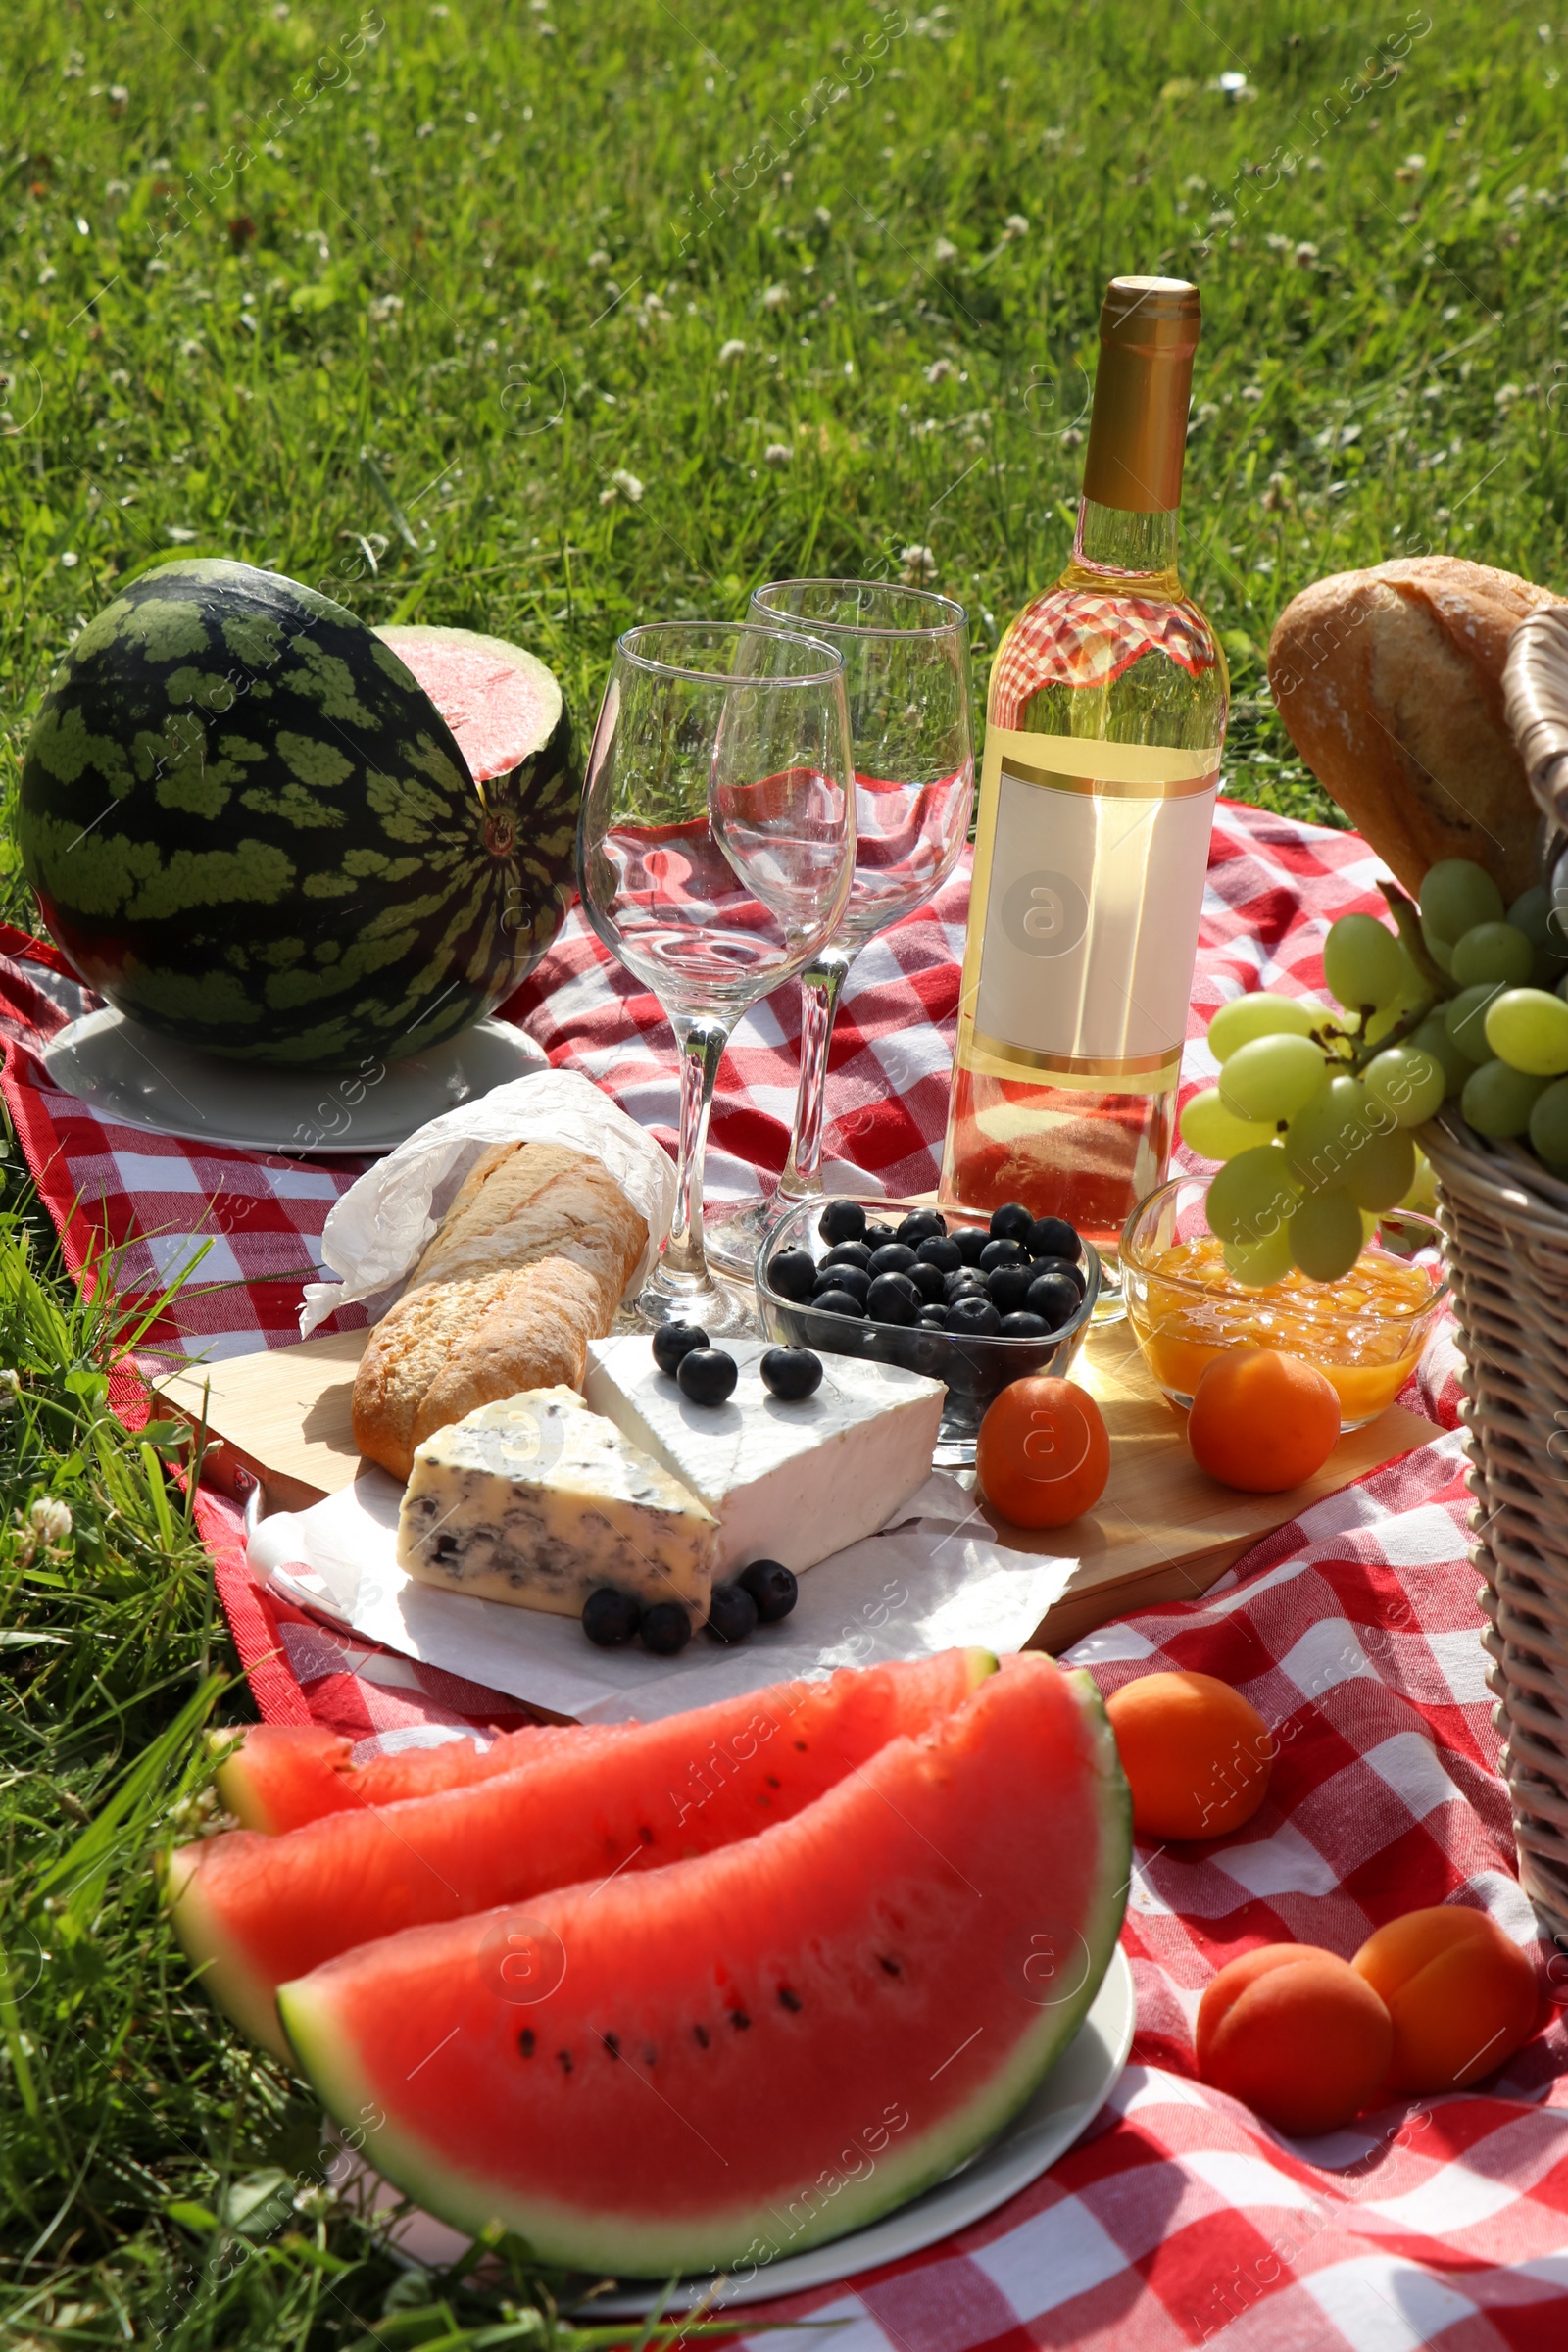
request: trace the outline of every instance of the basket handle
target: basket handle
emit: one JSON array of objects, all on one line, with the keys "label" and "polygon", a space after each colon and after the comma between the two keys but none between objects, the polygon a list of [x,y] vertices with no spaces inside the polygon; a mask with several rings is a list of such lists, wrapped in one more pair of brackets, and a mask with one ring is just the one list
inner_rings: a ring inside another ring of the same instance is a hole
[{"label": "basket handle", "polygon": [[1536,801],[1559,831],[1568,831],[1568,603],[1538,609],[1512,632],[1503,674],[1505,714]]}]

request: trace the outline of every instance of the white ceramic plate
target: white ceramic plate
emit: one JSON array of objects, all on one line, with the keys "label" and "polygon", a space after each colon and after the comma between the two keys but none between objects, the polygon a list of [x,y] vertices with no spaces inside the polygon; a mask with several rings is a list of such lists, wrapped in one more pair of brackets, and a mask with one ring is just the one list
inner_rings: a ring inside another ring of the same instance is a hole
[{"label": "white ceramic plate", "polygon": [[[617,2290],[579,2307],[584,2317],[640,2317],[658,2306],[678,2313],[710,2298],[714,2313],[833,2283],[924,2249],[991,2213],[1032,2181],[1072,2145],[1104,2103],[1125,2066],[1136,2027],[1135,1992],[1130,1965],[1118,1944],[1096,1999],[1072,2042],[1029,2102],[996,2139],[939,2185],[870,2226],[720,2286],[709,2276],[669,2283],[626,2279]],[[428,2215],[416,2212],[394,2228],[391,2240],[398,2255],[432,2269],[450,2265],[471,2241]],[[377,2205],[394,2205],[397,2193],[381,2183]]]},{"label": "white ceramic plate", "polygon": [[366,1154],[390,1151],[437,1115],[548,1064],[544,1053],[523,1032],[492,1020],[481,1021],[425,1054],[384,1063],[368,1057],[361,1068],[345,1073],[297,1072],[202,1054],[156,1034],[108,1006],[70,1023],[40,1055],[54,1084],[84,1102],[102,1119],[202,1142],[295,1155]]}]

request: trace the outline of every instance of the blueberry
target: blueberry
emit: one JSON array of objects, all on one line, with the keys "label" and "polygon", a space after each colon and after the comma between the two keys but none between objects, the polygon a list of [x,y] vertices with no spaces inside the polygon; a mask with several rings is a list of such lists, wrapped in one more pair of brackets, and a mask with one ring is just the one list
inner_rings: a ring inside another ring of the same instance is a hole
[{"label": "blueberry", "polygon": [[653,1334],[652,1348],[655,1360],[661,1370],[673,1376],[685,1355],[694,1350],[707,1348],[710,1344],[708,1334],[702,1328],[671,1321],[660,1325]]},{"label": "blueberry", "polygon": [[1059,1257],[1076,1263],[1083,1254],[1083,1245],[1075,1229],[1066,1219],[1056,1216],[1046,1216],[1033,1222],[1026,1237],[1028,1250],[1033,1257]]},{"label": "blueberry", "polygon": [[867,1247],[873,1251],[882,1247],[896,1243],[896,1230],[891,1224],[884,1222],[868,1222],[864,1237]]},{"label": "blueberry", "polygon": [[817,1294],[811,1301],[812,1310],[828,1314],[855,1319],[863,1319],[865,1310],[861,1302],[844,1289],[840,1288]]},{"label": "blueberry", "polygon": [[808,1348],[796,1347],[777,1347],[767,1350],[759,1363],[759,1373],[764,1385],[774,1396],[782,1400],[798,1400],[810,1396],[821,1383],[823,1369],[820,1358]]},{"label": "blueberry", "polygon": [[1050,1330],[1057,1330],[1079,1312],[1082,1303],[1081,1295],[1068,1276],[1058,1272],[1037,1277],[1029,1286],[1025,1302],[1027,1310],[1042,1317]]},{"label": "blueberry", "polygon": [[868,1269],[873,1277],[887,1273],[907,1271],[916,1261],[914,1250],[896,1242],[880,1246],[871,1256]]},{"label": "blueberry", "polygon": [[1049,1336],[1051,1328],[1042,1316],[1029,1311],[1013,1311],[1003,1315],[1001,1322],[1001,1337],[1011,1339],[1041,1339]]},{"label": "blueberry", "polygon": [[649,1650],[660,1655],[674,1655],[683,1650],[691,1638],[692,1622],[686,1607],[678,1601],[663,1601],[653,1604],[642,1613],[639,1630],[642,1642]]},{"label": "blueberry", "polygon": [[947,1329],[947,1311],[945,1306],[935,1304],[921,1308],[917,1318],[918,1326],[925,1329],[941,1331]]},{"label": "blueberry", "polygon": [[763,1559],[751,1562],[734,1582],[754,1599],[760,1622],[767,1624],[777,1622],[789,1614],[796,1604],[799,1587],[795,1573],[778,1561]]},{"label": "blueberry", "polygon": [[838,1266],[819,1271],[817,1278],[820,1288],[812,1302],[816,1303],[822,1293],[832,1290],[846,1292],[863,1307],[870,1281],[869,1275],[861,1268],[855,1266]]},{"label": "blueberry", "polygon": [[582,1608],[582,1624],[584,1633],[595,1645],[608,1648],[624,1644],[637,1633],[641,1612],[638,1602],[633,1596],[610,1587],[602,1587],[591,1592]]},{"label": "blueberry", "polygon": [[710,1612],[705,1629],[710,1638],[718,1642],[731,1645],[745,1642],[756,1629],[760,1616],[757,1600],[751,1592],[738,1583],[714,1585],[711,1591]]},{"label": "blueberry", "polygon": [[826,1253],[820,1264],[824,1268],[851,1266],[862,1270],[869,1268],[872,1252],[870,1248],[861,1240],[837,1245]]},{"label": "blueberry", "polygon": [[898,1226],[896,1239],[906,1245],[915,1249],[924,1240],[945,1238],[947,1232],[946,1219],[935,1209],[923,1208],[909,1212]]},{"label": "blueberry", "polygon": [[960,1298],[948,1308],[946,1316],[946,1329],[951,1333],[969,1338],[995,1336],[1001,1332],[1002,1320],[995,1306],[983,1296],[970,1295]]},{"label": "blueberry", "polygon": [[898,1272],[891,1272],[873,1279],[867,1296],[866,1312],[871,1319],[905,1327],[914,1322],[923,1300],[908,1278]]},{"label": "blueberry", "polygon": [[978,1226],[962,1226],[953,1231],[949,1237],[958,1250],[961,1262],[968,1265],[978,1265],[982,1251],[990,1238],[985,1228]]},{"label": "blueberry", "polygon": [[1050,1274],[1060,1273],[1073,1282],[1081,1299],[1087,1293],[1087,1276],[1083,1268],[1073,1261],[1059,1257],[1049,1257],[1033,1261],[1032,1273],[1037,1278]]},{"label": "blueberry", "polygon": [[1001,1205],[992,1212],[989,1223],[990,1236],[994,1239],[1011,1239],[1021,1242],[1031,1233],[1035,1221],[1026,1207],[1017,1201]]},{"label": "blueberry", "polygon": [[991,1270],[986,1282],[986,1295],[1004,1317],[1024,1310],[1035,1276],[1029,1265],[1000,1265]]},{"label": "blueberry", "polygon": [[946,1295],[950,1302],[955,1298],[967,1293],[986,1296],[988,1277],[975,1267],[963,1267],[944,1277]]},{"label": "blueberry", "polygon": [[721,1349],[704,1346],[682,1356],[676,1374],[678,1385],[688,1399],[703,1406],[717,1406],[730,1396],[737,1383],[738,1368],[734,1358]]},{"label": "blueberry", "polygon": [[1027,1264],[1027,1253],[1018,1240],[1012,1237],[994,1237],[983,1244],[978,1262],[982,1270],[988,1272],[997,1265]]},{"label": "blueberry", "polygon": [[862,1239],[866,1224],[865,1210],[858,1202],[845,1199],[835,1199],[827,1202],[818,1221],[818,1232],[830,1245]]},{"label": "blueberry", "polygon": [[766,1267],[766,1279],[769,1287],[779,1296],[798,1302],[809,1298],[815,1282],[816,1266],[808,1251],[801,1249],[780,1252]]},{"label": "blueberry", "polygon": [[925,1301],[932,1303],[946,1300],[946,1278],[939,1268],[918,1259],[907,1271],[907,1276]]},{"label": "blueberry", "polygon": [[918,1262],[934,1265],[945,1273],[955,1271],[964,1262],[957,1244],[951,1238],[944,1235],[922,1239],[916,1247],[915,1253]]}]

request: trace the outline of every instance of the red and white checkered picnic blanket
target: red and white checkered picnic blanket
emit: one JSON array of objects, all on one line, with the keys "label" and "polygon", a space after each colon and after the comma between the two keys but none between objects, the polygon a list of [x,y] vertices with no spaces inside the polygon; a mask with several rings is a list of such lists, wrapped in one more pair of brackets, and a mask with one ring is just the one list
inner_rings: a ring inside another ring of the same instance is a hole
[{"label": "red and white checkered picnic blanket", "polygon": [[[1293,2146],[1192,2077],[1192,2021],[1204,1984],[1239,1949],[1291,1936],[1350,1953],[1375,1923],[1446,1898],[1484,1905],[1521,1941],[1529,1936],[1485,1688],[1456,1433],[1328,1500],[1259,1545],[1202,1600],[1149,1612],[1099,1632],[1074,1652],[1105,1689],[1165,1663],[1200,1668],[1237,1683],[1273,1726],[1280,1751],[1265,1808],[1228,1841],[1138,1856],[1124,1939],[1138,1981],[1140,2031],[1133,2063],[1097,2126],[1039,2181],[981,2224],[912,2259],[766,2310],[766,2317],[833,2318],[843,2352],[1010,2352],[1046,2344],[1157,2351],[1220,2339],[1235,2352],[1544,2351],[1568,2341],[1568,2036],[1551,2004],[1568,1964],[1542,1956],[1545,2031],[1483,2090],[1375,2114],[1335,2139]],[[350,1170],[207,1151],[97,1123],[50,1090],[31,1049],[81,1001],[51,960],[13,936],[0,944],[0,1022],[9,1038],[6,1098],[74,1264],[101,1225],[123,1247],[122,1280],[148,1289],[192,1237],[220,1236],[229,1284],[172,1308],[161,1339],[181,1352],[287,1342],[303,1264]],[[857,967],[833,1047],[829,1153],[896,1193],[935,1180],[967,886],[958,876],[932,906],[870,945]],[[205,1494],[197,1503],[236,1640],[264,1714],[346,1729],[366,1751],[517,1722],[515,1704],[321,1627],[250,1583],[232,1508]],[[1317,988],[1326,923],[1348,909],[1379,910],[1366,845],[1222,803],[1216,822],[1185,1084],[1211,1074],[1200,1034],[1216,1003],[1240,987]],[[510,1008],[560,1063],[582,1068],[672,1142],[674,1048],[656,1006],[574,921]],[[788,990],[748,1016],[721,1074],[710,1189],[731,1193],[782,1162],[794,1094],[795,1004]],[[1458,1399],[1453,1349],[1440,1339],[1410,1398],[1451,1433]]]}]

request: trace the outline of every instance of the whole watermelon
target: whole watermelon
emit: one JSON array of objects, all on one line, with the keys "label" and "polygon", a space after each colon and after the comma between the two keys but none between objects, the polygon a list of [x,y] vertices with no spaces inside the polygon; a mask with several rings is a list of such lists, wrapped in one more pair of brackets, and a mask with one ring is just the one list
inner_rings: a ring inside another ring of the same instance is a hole
[{"label": "whole watermelon", "polygon": [[[49,930],[85,983],[148,1027],[224,1056],[324,1069],[416,1053],[466,1027],[517,986],[555,936],[570,897],[578,781],[560,691],[541,662],[493,639],[467,640],[488,654],[467,675],[505,680],[502,722],[466,713],[492,754],[506,723],[512,749],[476,785],[453,729],[402,656],[343,607],[297,582],[233,562],[172,562],[139,577],[82,632],[52,679],[24,762],[19,832],[23,862]],[[461,631],[395,633],[444,643],[424,658],[439,671]]]}]

